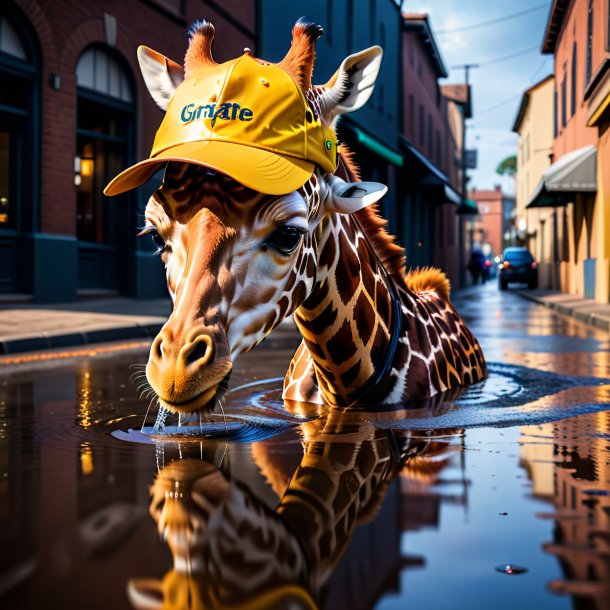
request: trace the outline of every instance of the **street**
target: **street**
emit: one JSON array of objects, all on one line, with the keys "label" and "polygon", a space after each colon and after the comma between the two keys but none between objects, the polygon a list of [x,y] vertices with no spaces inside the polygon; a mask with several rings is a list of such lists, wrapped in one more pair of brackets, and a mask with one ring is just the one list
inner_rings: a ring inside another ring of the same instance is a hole
[{"label": "street", "polygon": [[[390,480],[375,520],[355,528],[326,585],[319,607],[338,607],[339,600],[354,599],[353,608],[448,607],[449,599],[458,594],[462,607],[479,603],[507,609],[524,599],[546,608],[570,608],[569,598],[551,592],[584,592],[595,608],[608,608],[609,559],[604,552],[609,540],[610,479],[608,442],[610,427],[610,343],[608,335],[489,283],[462,291],[454,302],[481,343],[491,368],[489,380],[465,392],[458,400],[427,413],[413,408],[369,417],[377,430],[389,430],[418,454],[405,460],[399,476]],[[258,432],[252,436],[245,433],[226,444],[223,436],[194,443],[153,442],[139,432],[149,403],[137,396],[131,365],[146,361],[145,348],[6,366],[1,382],[0,433],[2,520],[1,547],[13,549],[1,567],[0,592],[5,594],[2,608],[76,607],[129,607],[127,587],[134,577],[161,578],[173,562],[148,512],[149,485],[174,459],[201,458],[272,510],[281,499],[302,456],[302,439],[316,438],[316,427],[326,416],[306,424],[280,411],[279,381],[261,381],[282,376],[297,339],[291,330],[282,329],[265,344],[241,359],[230,386],[249,386],[230,393],[225,406],[231,435],[236,421]],[[528,571],[524,574],[501,575],[494,569],[513,562]],[[362,443],[387,443],[368,431]],[[367,569],[367,578],[354,581],[348,574]],[[339,434],[332,442],[346,448],[348,441]],[[281,420],[285,425],[273,429],[267,423]]]}]

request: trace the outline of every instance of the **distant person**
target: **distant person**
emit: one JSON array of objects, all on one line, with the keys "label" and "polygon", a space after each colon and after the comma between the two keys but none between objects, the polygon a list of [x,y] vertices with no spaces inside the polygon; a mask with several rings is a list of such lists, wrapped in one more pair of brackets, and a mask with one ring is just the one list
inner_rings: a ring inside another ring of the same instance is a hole
[{"label": "distant person", "polygon": [[472,277],[473,284],[477,284],[480,278],[483,284],[488,278],[488,269],[486,265],[486,260],[481,250],[473,250],[471,253],[469,262],[467,267]]}]

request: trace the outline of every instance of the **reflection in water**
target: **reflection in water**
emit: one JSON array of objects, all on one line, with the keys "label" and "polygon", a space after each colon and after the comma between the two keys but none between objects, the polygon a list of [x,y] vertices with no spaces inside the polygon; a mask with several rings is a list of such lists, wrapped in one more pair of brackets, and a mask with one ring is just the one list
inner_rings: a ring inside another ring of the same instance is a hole
[{"label": "reflection in water", "polygon": [[527,460],[528,470],[532,479],[534,491],[554,505],[554,511],[539,514],[541,518],[552,519],[555,525],[553,539],[543,545],[545,551],[557,557],[565,577],[548,583],[550,590],[556,593],[572,595],[576,609],[610,610],[610,463],[608,445],[610,426],[610,412],[604,412],[581,418],[572,418],[548,424],[537,435],[540,450],[529,455]]},{"label": "reflection in water", "polygon": [[[260,443],[254,456],[280,500],[273,511],[246,487],[210,462],[188,458],[171,462],[160,470],[151,489],[150,511],[161,537],[166,540],[173,557],[173,567],[161,581],[133,579],[128,586],[130,600],[136,608],[316,608],[326,601],[324,587],[349,544],[355,525],[370,522],[377,516],[390,486],[401,470],[414,479],[431,477],[445,466],[451,445],[445,440],[415,438],[409,431],[396,432],[379,430],[362,416],[332,412],[323,418],[304,426],[303,457],[293,472],[273,451],[261,450]],[[373,573],[367,573],[368,582],[354,583],[370,595],[370,585],[375,582],[374,561],[387,564],[387,555],[395,549],[397,563],[401,560],[396,545],[399,531],[390,531],[389,545],[380,540],[368,550],[366,561]]]}]

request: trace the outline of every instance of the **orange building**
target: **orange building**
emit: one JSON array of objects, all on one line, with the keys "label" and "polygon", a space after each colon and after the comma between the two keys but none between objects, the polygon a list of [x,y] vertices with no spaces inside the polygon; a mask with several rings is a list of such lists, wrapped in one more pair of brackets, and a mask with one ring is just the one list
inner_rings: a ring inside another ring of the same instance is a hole
[{"label": "orange building", "polygon": [[540,182],[528,204],[528,208],[550,208],[553,212],[550,220],[538,228],[542,240],[548,244],[545,263],[552,267],[548,286],[606,303],[610,300],[610,129],[610,4],[605,0],[554,0],[548,18],[542,48],[542,53],[553,53],[555,58],[553,163],[543,174]]},{"label": "orange building", "polygon": [[481,190],[471,191],[468,196],[478,204],[478,215],[472,224],[472,243],[474,248],[482,249],[485,254],[501,255],[504,248],[512,243],[514,235],[513,220],[514,198],[505,194],[498,185],[492,190]]}]

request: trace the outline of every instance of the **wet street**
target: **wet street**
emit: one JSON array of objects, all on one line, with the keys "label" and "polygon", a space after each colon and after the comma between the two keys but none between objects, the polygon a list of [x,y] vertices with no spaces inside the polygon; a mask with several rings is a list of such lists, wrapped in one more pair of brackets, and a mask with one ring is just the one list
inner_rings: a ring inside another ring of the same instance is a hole
[{"label": "wet street", "polygon": [[165,438],[153,433],[157,408],[138,396],[137,379],[148,353],[144,344],[116,350],[87,350],[63,359],[9,363],[0,368],[0,605],[1,609],[240,608],[400,609],[409,608],[610,608],[610,409],[610,339],[607,334],[527,300],[512,291],[500,292],[495,282],[463,291],[453,302],[479,340],[490,365],[490,379],[442,403],[377,413],[320,413],[310,410],[285,411],[281,398],[281,380],[299,339],[283,326],[262,345],[239,361],[225,405],[226,419],[219,413],[190,425],[199,435],[171,436],[178,428],[167,425]]}]

